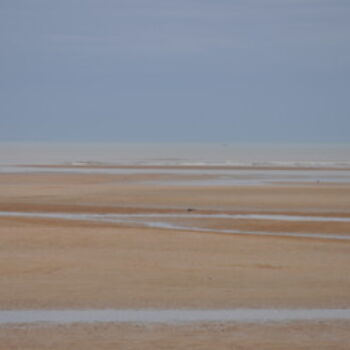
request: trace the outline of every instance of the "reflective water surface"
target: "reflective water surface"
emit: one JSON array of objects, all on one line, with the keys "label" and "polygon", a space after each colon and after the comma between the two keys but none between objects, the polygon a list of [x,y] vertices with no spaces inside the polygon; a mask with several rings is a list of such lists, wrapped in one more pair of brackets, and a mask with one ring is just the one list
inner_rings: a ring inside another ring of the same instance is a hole
[{"label": "reflective water surface", "polygon": [[51,219],[78,220],[84,220],[104,222],[120,224],[138,225],[138,226],[188,231],[208,232],[229,234],[250,235],[288,237],[313,238],[321,239],[342,240],[350,240],[350,235],[343,235],[328,233],[310,233],[288,232],[245,231],[233,229],[228,229],[208,228],[176,224],[177,223],[167,222],[166,219],[172,218],[204,218],[208,219],[213,218],[220,219],[241,219],[292,221],[350,222],[350,218],[344,217],[329,217],[311,216],[289,215],[237,214],[149,214],[145,213],[135,214],[101,214],[79,213],[54,213],[32,212],[12,212],[0,211],[0,216],[5,217],[31,217]]},{"label": "reflective water surface", "polygon": [[277,322],[299,320],[350,320],[350,309],[246,309],[202,310],[174,309],[166,310],[144,309],[135,310],[131,309],[126,309],[122,310],[116,309],[88,310],[14,310],[0,311],[0,324],[17,324],[47,322],[62,324],[76,323],[80,322],[84,323],[103,322],[126,323],[182,323],[205,322]]}]

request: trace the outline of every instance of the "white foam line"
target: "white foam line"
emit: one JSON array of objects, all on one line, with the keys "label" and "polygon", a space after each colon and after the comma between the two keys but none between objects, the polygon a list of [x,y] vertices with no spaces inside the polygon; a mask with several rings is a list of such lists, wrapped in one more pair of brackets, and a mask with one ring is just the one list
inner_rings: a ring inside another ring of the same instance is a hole
[{"label": "white foam line", "polygon": [[108,322],[121,323],[187,323],[210,322],[279,322],[304,320],[308,321],[317,320],[350,320],[350,309],[227,309],[221,310],[173,309],[165,310],[143,309],[136,310],[130,309],[107,309],[87,310],[16,310],[0,311],[0,324],[27,324],[49,322],[59,324],[82,323]]},{"label": "white foam line", "polygon": [[[330,234],[308,233],[282,232],[247,231],[224,229],[214,229],[191,226],[184,226],[166,222],[158,221],[148,222],[150,221],[140,221],[130,220],[130,218],[138,218],[161,217],[166,218],[173,217],[204,218],[213,217],[213,215],[196,214],[192,215],[162,214],[164,215],[152,214],[93,214],[71,213],[40,213],[18,212],[5,212],[0,212],[0,216],[7,217],[29,217],[74,220],[79,220],[102,221],[102,222],[132,224],[140,225],[148,227],[188,231],[204,232],[223,233],[227,234],[264,236],[287,237],[314,238],[336,240],[350,240],[350,236],[344,235]],[[232,218],[232,216],[224,214],[219,214],[214,217],[227,218]]]}]

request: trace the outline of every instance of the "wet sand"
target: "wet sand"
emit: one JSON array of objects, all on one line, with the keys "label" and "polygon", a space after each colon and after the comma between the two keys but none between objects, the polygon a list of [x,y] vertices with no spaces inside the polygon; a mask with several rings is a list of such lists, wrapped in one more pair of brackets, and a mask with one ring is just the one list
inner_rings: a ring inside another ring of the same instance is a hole
[{"label": "wet sand", "polygon": [[[243,308],[350,308],[350,242],[310,238],[227,235],[214,233],[216,228],[256,229],[266,231],[318,232],[348,235],[350,230],[349,222],[289,222],[274,220],[240,220],[229,222],[200,220],[203,227],[211,227],[213,232],[176,231],[105,222],[70,221],[59,219],[0,217],[0,301],[1,309],[130,308],[214,309]],[[157,180],[157,175],[130,175],[44,174],[0,174],[0,210],[32,212],[113,213],[186,213],[189,207],[200,213],[272,214],[350,217],[350,184],[286,184],[277,186],[181,187],[139,183],[140,177]],[[279,324],[189,326],[189,328],[165,326],[140,327],[136,326],[99,325],[51,326],[28,328],[0,328],[2,349],[14,348],[55,349],[74,344],[74,349],[105,348],[167,348],[234,348],[255,349],[259,343],[261,348],[305,349],[310,348],[344,349],[349,347],[350,326],[348,322],[333,321],[308,323],[304,328],[303,322]],[[270,334],[269,340],[263,339],[264,331]]]},{"label": "wet sand", "polygon": [[[173,213],[145,213],[141,212],[133,213],[110,213],[106,214],[94,213],[72,213],[50,212],[40,212],[0,211],[0,217],[17,219],[28,218],[51,220],[56,220],[105,223],[134,227],[153,228],[177,231],[238,235],[266,236],[321,239],[334,240],[350,240],[350,236],[347,230],[350,222],[350,218],[346,217],[316,216],[306,216],[266,214],[230,214],[224,213],[196,214],[172,212]],[[261,227],[268,229],[264,230],[249,229],[249,225],[250,221],[259,223],[267,221],[269,222]],[[292,222],[297,222],[305,225],[290,227],[294,231],[284,231],[286,224]],[[280,222],[280,231],[271,230],[270,226],[277,226],[273,225],[274,221]],[[321,228],[332,231],[332,233],[314,232],[315,228],[322,232]],[[246,223],[245,229],[238,229],[240,223]],[[303,231],[298,233],[298,227],[302,227]],[[316,223],[316,226],[309,223]],[[327,225],[318,226],[324,223]],[[306,232],[308,228],[311,232]],[[335,229],[340,232],[336,233]]]},{"label": "wet sand", "polygon": [[[231,210],[243,212],[278,212],[285,213],[292,212],[304,215],[307,213],[332,214],[336,213],[349,215],[350,184],[307,183],[281,184],[277,186],[271,185],[239,186],[175,186],[157,185],[156,181],[160,179],[162,175],[152,174],[111,175],[101,174],[39,174],[0,174],[0,210],[20,210],[24,207],[28,210],[51,211],[59,207],[59,211],[68,212],[72,210],[79,211],[84,208],[93,212],[113,212],[113,208],[177,209],[182,210],[190,207],[205,210]],[[184,175],[165,175],[169,181],[180,181]],[[145,183],[153,180],[155,183]]]},{"label": "wet sand", "polygon": [[55,308],[236,308],[244,307],[317,308],[349,307],[350,284],[349,263],[350,242],[299,238],[256,237],[235,236],[144,228],[119,227],[109,224],[55,220],[1,218],[0,233],[2,238],[1,253],[1,278],[0,301],[2,309]]},{"label": "wet sand", "polygon": [[193,349],[210,350],[214,349],[239,350],[245,349],[274,350],[312,350],[316,349],[343,350],[348,350],[350,346],[350,339],[349,334],[350,322],[337,321],[333,322],[298,322],[259,324],[227,324],[221,323],[213,325],[207,324],[177,326],[171,325],[153,325],[149,326],[135,325],[97,324],[78,324],[66,326],[43,325],[29,328],[21,326],[13,327],[0,327],[0,350],[6,350],[10,349],[17,350],[27,349],[32,350],[59,350],[63,349],[88,350],[102,349],[107,350],[121,349],[130,350],[143,349],[147,350],[162,349],[172,349],[176,350]]}]

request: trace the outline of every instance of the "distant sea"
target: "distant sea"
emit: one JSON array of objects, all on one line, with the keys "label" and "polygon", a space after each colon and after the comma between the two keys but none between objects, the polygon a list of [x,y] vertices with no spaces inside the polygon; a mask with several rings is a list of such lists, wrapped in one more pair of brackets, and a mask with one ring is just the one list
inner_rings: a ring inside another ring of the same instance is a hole
[{"label": "distant sea", "polygon": [[350,168],[350,144],[235,144],[213,143],[200,144],[196,143],[150,143],[144,144],[136,143],[0,143],[0,165],[31,164],[71,164],[76,165],[93,164],[126,165],[200,165],[213,166],[217,165],[230,166],[287,166],[299,167],[303,166],[318,167],[339,167]]}]

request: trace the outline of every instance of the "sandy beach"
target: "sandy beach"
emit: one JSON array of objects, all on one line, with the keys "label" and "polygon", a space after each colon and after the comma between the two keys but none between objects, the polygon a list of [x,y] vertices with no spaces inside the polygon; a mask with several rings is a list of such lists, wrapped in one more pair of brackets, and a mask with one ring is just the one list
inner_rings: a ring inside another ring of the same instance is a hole
[{"label": "sandy beach", "polygon": [[[310,238],[232,235],[214,232],[219,229],[257,230],[263,232],[299,232],[350,235],[350,222],[320,222],[244,219],[202,219],[175,217],[170,220],[173,224],[210,228],[210,232],[145,227],[135,224],[29,217],[10,217],[5,215],[0,218],[1,249],[0,254],[0,309],[126,309],[153,308],[158,309],[301,308],[350,308],[350,241]],[[350,184],[302,183],[250,186],[171,186],[146,183],[151,179],[157,181],[163,175],[143,174],[122,175],[100,174],[0,174],[0,211],[56,213],[177,214],[195,213],[204,214],[273,214],[350,218]],[[75,349],[103,348],[108,350],[118,346],[124,349],[143,348],[190,348],[208,349],[212,347],[254,349],[259,344],[261,348],[309,349],[317,347],[327,349],[345,349],[349,344],[350,324],[346,321],[300,322],[243,325],[235,324],[214,324],[183,326],[157,325],[148,326],[104,324],[64,326],[32,326],[0,327],[1,349],[13,348],[58,349],[74,344]],[[169,180],[179,180],[179,175],[166,175]],[[267,331],[270,340],[262,340]]]},{"label": "sandy beach", "polygon": [[173,1],[168,0],[90,1],[0,1],[1,44],[0,85],[0,350],[350,350],[350,122],[349,111],[350,1],[301,0]]},{"label": "sandy beach", "polygon": [[15,349],[42,350],[47,349],[54,350],[67,349],[90,350],[101,349],[105,350],[120,349],[132,350],[141,349],[151,350],[156,349],[194,349],[209,350],[213,349],[236,350],[248,349],[277,350],[281,349],[292,350],[307,350],[322,349],[347,350],[350,345],[349,333],[350,323],[346,322],[335,321],[333,322],[300,322],[244,325],[236,324],[207,324],[176,326],[162,325],[144,325],[82,324],[55,326],[51,325],[37,326],[31,328],[20,326],[8,328],[0,327],[1,350]]}]

